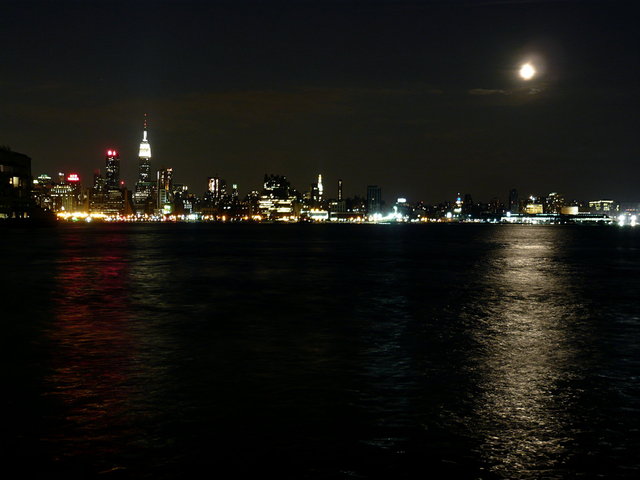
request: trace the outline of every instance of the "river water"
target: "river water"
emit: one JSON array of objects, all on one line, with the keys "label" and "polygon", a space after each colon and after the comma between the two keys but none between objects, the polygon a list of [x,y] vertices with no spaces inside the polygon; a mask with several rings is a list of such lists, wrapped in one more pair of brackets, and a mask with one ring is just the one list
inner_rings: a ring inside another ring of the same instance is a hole
[{"label": "river water", "polygon": [[221,478],[274,476],[293,479],[440,478],[453,476],[484,479],[637,478],[640,474],[640,230],[620,227],[485,225],[320,225],[96,224],[37,229],[6,228],[0,231],[3,256],[2,305],[3,458],[6,470],[16,466],[21,473],[77,478],[173,478],[193,476],[202,470]]}]

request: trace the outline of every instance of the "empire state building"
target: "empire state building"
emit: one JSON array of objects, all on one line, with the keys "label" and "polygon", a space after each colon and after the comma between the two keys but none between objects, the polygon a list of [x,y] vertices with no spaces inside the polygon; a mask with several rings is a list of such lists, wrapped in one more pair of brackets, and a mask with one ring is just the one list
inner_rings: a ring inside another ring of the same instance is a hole
[{"label": "empire state building", "polygon": [[148,133],[148,121],[147,116],[145,113],[144,122],[143,137],[139,149],[139,171],[138,180],[135,187],[134,199],[135,209],[137,214],[152,213],[153,207],[153,201],[152,197],[154,181],[153,183],[150,176],[151,168],[150,159],[151,161],[151,147],[147,137]]}]

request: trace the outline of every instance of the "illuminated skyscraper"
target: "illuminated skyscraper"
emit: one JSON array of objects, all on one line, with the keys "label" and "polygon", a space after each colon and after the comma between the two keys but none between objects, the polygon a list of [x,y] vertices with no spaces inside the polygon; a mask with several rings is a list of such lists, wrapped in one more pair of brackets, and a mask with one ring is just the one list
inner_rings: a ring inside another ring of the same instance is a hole
[{"label": "illuminated skyscraper", "polygon": [[148,123],[147,116],[145,113],[144,119],[144,123],[143,138],[139,148],[139,175],[138,182],[142,183],[151,181],[150,176],[151,164],[150,166],[151,153],[151,149],[150,144],[147,138],[148,131],[147,133]]},{"label": "illuminated skyscraper", "polygon": [[311,199],[314,204],[321,204],[323,197],[323,191],[322,176],[323,175],[319,174],[317,183],[311,185]]},{"label": "illuminated skyscraper", "polygon": [[343,199],[343,184],[342,179],[339,179],[338,182],[338,201],[342,201]]},{"label": "illuminated skyscraper", "polygon": [[107,188],[112,189],[119,189],[120,176],[120,164],[119,155],[117,151],[113,149],[108,149],[106,157],[106,182]]},{"label": "illuminated skyscraper", "polygon": [[135,187],[134,199],[135,209],[137,214],[151,213],[151,200],[153,187],[153,183],[150,176],[151,170],[151,166],[150,162],[151,156],[151,149],[150,144],[147,138],[148,130],[148,123],[147,116],[145,113],[144,122],[143,137],[139,149],[139,173],[138,180]]},{"label": "illuminated skyscraper", "polygon": [[213,203],[215,204],[219,203],[223,196],[225,192],[225,181],[216,176],[213,177],[208,177],[208,195]]},{"label": "illuminated skyscraper", "polygon": [[160,169],[157,174],[157,208],[167,213],[171,213],[172,193],[172,168],[166,168],[164,169]]}]

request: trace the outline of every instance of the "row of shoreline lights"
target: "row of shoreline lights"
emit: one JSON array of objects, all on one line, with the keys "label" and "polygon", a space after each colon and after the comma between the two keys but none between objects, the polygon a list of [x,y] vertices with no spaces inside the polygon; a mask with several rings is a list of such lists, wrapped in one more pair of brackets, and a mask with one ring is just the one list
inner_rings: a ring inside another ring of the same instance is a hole
[{"label": "row of shoreline lights", "polygon": [[[118,215],[112,216],[102,213],[90,213],[78,211],[74,212],[67,212],[63,211],[56,214],[57,218],[62,220],[73,221],[84,220],[89,223],[94,220],[98,220],[112,222],[165,221],[169,219],[173,221],[209,221],[215,218],[211,216],[199,216],[198,214],[180,215],[148,215],[140,216],[134,215],[124,216]],[[407,221],[395,209],[394,213],[386,216],[379,214],[375,214],[369,218],[368,222],[362,219],[358,219],[356,223],[383,223],[402,222]],[[621,214],[613,221],[608,224],[615,223],[619,226],[628,226],[635,227],[638,223],[638,219],[637,215]],[[241,220],[263,221],[262,217],[258,215],[241,217]],[[543,221],[539,222],[535,217],[530,217],[531,221],[526,223],[548,223]],[[416,219],[411,222],[426,221],[432,222],[433,219],[424,218]],[[223,222],[232,219],[224,216],[220,218]],[[451,222],[451,217],[447,214],[447,220]],[[285,220],[291,220],[296,221],[299,219],[287,219]],[[325,221],[328,219],[324,218],[321,220]],[[512,217],[507,216],[507,218],[516,218]]]}]

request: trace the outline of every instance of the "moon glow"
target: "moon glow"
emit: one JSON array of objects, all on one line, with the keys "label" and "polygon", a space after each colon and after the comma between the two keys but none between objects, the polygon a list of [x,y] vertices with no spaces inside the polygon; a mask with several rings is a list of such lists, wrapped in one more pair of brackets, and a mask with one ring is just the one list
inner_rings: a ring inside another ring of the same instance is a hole
[{"label": "moon glow", "polygon": [[529,63],[527,63],[522,65],[519,71],[519,74],[521,78],[525,80],[529,80],[534,77],[536,73],[536,69]]}]

